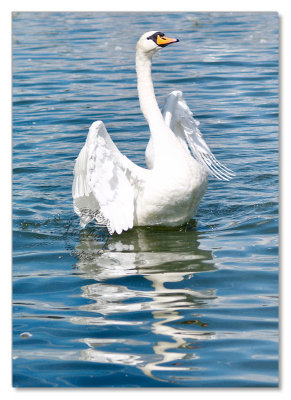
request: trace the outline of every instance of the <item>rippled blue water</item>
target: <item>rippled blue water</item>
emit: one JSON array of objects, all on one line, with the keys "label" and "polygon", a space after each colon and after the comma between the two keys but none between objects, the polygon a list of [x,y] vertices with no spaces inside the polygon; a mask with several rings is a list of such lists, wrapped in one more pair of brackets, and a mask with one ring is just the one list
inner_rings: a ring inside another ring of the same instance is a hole
[{"label": "rippled blue water", "polygon": [[[278,386],[278,15],[274,13],[14,13],[13,18],[13,289],[14,312],[13,385],[20,387],[71,386],[182,387]],[[148,137],[148,129],[138,105],[134,64],[136,42],[142,32],[157,29],[180,39],[180,43],[162,50],[154,60],[153,75],[158,100],[162,106],[164,96],[174,89],[182,90],[190,108],[201,123],[201,131],[218,159],[234,170],[237,175],[231,182],[221,182],[211,179],[207,193],[201,203],[195,222],[186,228],[168,229],[144,228],[109,237],[105,229],[92,225],[82,231],[72,210],[71,187],[74,162],[85,140],[89,125],[95,120],[102,119],[117,145],[132,160],[144,167],[144,152]]]}]

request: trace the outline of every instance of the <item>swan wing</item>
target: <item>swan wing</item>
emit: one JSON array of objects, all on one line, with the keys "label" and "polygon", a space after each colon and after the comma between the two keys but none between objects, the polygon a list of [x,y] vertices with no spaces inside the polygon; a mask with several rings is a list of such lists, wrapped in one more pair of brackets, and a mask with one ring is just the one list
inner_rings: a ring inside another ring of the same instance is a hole
[{"label": "swan wing", "polygon": [[138,166],[122,155],[111,139],[102,121],[96,121],[91,125],[86,142],[79,155],[76,161],[74,171],[74,178],[72,191],[74,202],[74,210],[79,215],[81,226],[84,227],[91,221],[95,219],[99,224],[106,224],[111,235],[115,232],[120,233],[124,230],[127,230],[133,226],[134,212],[134,202],[135,190],[146,178],[146,170]]},{"label": "swan wing", "polygon": [[199,122],[193,118],[193,114],[190,110],[183,97],[183,93],[180,91],[173,91],[167,96],[163,110],[163,116],[167,125],[176,135],[184,146],[189,148],[194,158],[208,170],[209,174],[215,177],[219,180],[230,180],[235,174],[229,169],[219,162],[213,154],[205,142],[199,129]]}]

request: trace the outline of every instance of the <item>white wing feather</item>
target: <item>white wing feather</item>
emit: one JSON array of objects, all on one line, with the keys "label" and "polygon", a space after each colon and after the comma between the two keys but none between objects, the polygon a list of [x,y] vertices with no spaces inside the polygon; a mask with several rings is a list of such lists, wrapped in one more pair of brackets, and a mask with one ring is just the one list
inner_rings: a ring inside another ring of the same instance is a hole
[{"label": "white wing feather", "polygon": [[74,172],[74,179],[72,192],[74,201],[74,210],[79,215],[82,228],[91,221],[96,219],[98,223],[106,224],[111,234],[115,232],[119,233],[132,227],[134,218],[134,200],[135,194],[133,188],[137,182],[141,183],[145,178],[146,170],[134,164],[126,157],[122,155],[111,139],[102,121],[97,121],[91,125],[86,142],[79,155],[76,161]]},{"label": "white wing feather", "polygon": [[182,91],[173,91],[167,96],[163,111],[163,115],[166,123],[181,141],[184,146],[188,145],[194,158],[207,169],[210,174],[220,180],[229,180],[235,175],[232,171],[223,165],[217,160],[204,140],[198,127],[200,123],[193,118],[193,113],[191,112],[184,99]]}]

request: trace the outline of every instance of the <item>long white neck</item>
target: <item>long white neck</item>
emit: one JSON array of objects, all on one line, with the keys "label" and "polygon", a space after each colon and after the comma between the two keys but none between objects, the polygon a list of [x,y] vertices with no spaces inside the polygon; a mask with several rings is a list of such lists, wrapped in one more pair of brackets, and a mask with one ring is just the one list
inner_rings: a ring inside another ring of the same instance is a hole
[{"label": "long white neck", "polygon": [[166,129],[166,126],[162,115],[160,110],[154,93],[154,89],[151,74],[151,70],[152,60],[151,55],[146,55],[142,50],[137,49],[136,58],[137,84],[139,98],[140,104],[141,109],[149,125],[151,133],[154,136],[157,131],[161,132]]}]

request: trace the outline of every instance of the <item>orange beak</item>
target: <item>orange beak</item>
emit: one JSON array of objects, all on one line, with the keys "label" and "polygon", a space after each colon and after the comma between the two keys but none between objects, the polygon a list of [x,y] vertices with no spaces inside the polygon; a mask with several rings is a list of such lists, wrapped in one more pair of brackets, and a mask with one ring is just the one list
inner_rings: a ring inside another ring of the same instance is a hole
[{"label": "orange beak", "polygon": [[163,47],[167,45],[172,43],[179,42],[179,39],[173,38],[169,38],[165,36],[159,36],[158,34],[156,42],[159,46]]}]

